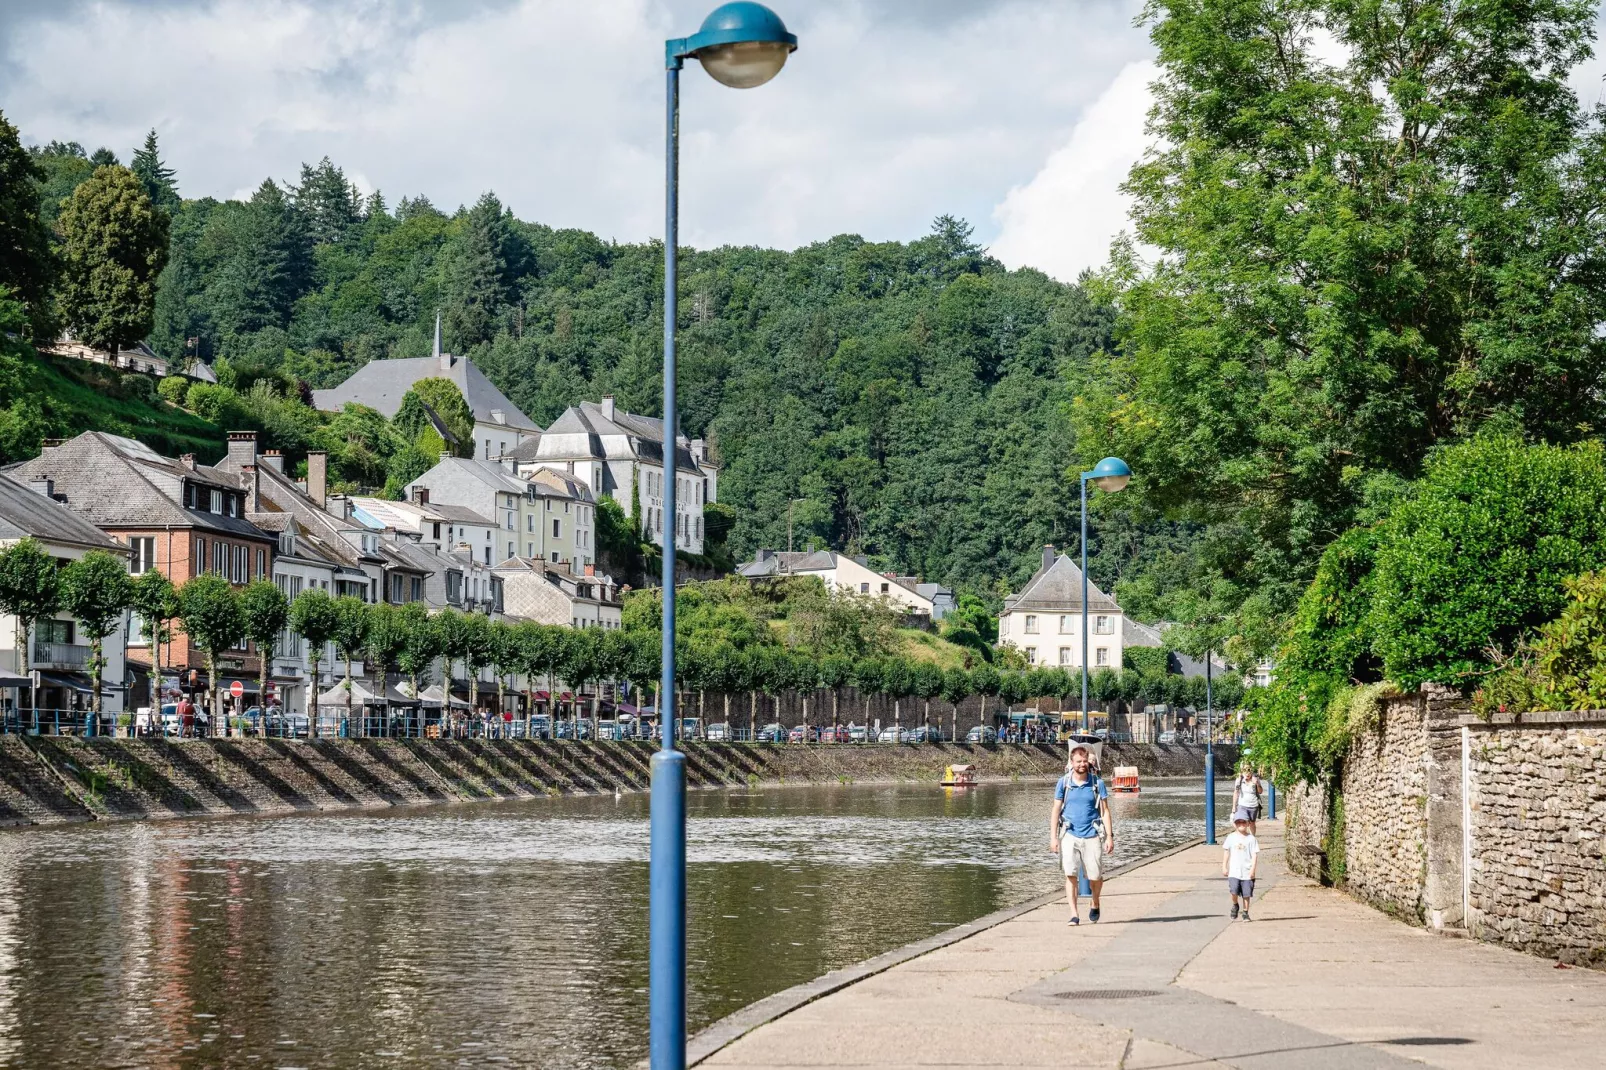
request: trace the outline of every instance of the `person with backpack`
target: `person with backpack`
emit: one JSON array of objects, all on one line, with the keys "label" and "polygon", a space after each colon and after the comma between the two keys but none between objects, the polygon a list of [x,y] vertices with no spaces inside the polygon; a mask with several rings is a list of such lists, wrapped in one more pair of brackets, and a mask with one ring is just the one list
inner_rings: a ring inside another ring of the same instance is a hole
[{"label": "person with backpack", "polygon": [[1249,834],[1255,836],[1256,824],[1261,805],[1261,799],[1264,793],[1260,779],[1251,766],[1245,765],[1242,770],[1235,784],[1230,812],[1237,814],[1241,812],[1247,815]]},{"label": "person with backpack", "polygon": [[1069,925],[1080,923],[1078,876],[1085,875],[1093,898],[1089,918],[1094,924],[1100,920],[1100,899],[1102,884],[1100,846],[1104,854],[1114,853],[1114,828],[1108,804],[1108,791],[1102,779],[1092,770],[1089,750],[1084,743],[1073,741],[1067,773],[1057,782],[1051,820],[1051,852],[1059,856],[1066,883],[1067,896],[1072,912]]}]

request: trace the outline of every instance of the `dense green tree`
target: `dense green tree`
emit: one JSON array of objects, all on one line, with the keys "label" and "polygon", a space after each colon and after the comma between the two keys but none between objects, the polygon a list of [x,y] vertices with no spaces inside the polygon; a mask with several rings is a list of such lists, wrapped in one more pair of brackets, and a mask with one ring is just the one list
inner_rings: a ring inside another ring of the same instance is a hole
[{"label": "dense green tree", "polygon": [[[258,700],[262,709],[266,711],[268,679],[281,635],[290,624],[290,606],[285,594],[271,579],[257,579],[246,585],[240,593],[241,610],[244,617],[244,636],[255,645],[259,663],[259,681]],[[267,728],[265,711],[262,723],[264,735]]]},{"label": "dense green tree", "polygon": [[[391,424],[432,468],[443,452],[448,451],[460,457],[472,457],[474,453],[474,416],[460,390],[451,380],[443,378],[427,378],[415,382],[405,395]],[[451,442],[442,434],[443,430],[451,436]],[[403,487],[410,480],[400,482]]]},{"label": "dense green tree", "polygon": [[1154,0],[1146,14],[1162,68],[1150,128],[1156,145],[1129,177],[1138,239],[1160,252],[1152,269],[1123,253],[1104,280],[1121,311],[1122,347],[1079,382],[1083,461],[1114,452],[1131,462],[1144,507],[1207,524],[1200,571],[1229,579],[1253,615],[1288,613],[1325,546],[1352,524],[1374,479],[1418,474],[1430,450],[1492,422],[1559,443],[1592,433],[1602,423],[1606,245],[1606,151],[1599,122],[1581,107],[1567,80],[1590,46],[1595,6],[1574,0],[1524,5],[1360,5],[1332,0]]},{"label": "dense green tree", "polygon": [[[53,615],[60,607],[60,584],[56,562],[38,541],[30,537],[21,539],[0,551],[0,610],[14,617],[16,626],[15,647],[19,652],[19,669],[24,674],[29,673],[30,659],[29,642],[33,627],[39,620]],[[37,689],[30,688],[33,719],[37,723]]]},{"label": "dense green tree", "polygon": [[290,608],[290,627],[308,646],[307,656],[311,667],[306,713],[309,723],[309,738],[317,738],[319,734],[318,700],[322,683],[320,667],[324,658],[326,647],[335,640],[340,618],[334,599],[324,590],[310,587],[295,597]]},{"label": "dense green tree", "polygon": [[21,145],[16,128],[0,113],[0,286],[22,304],[30,337],[40,341],[53,340],[55,315],[50,298],[55,268],[55,259],[50,247],[48,224],[41,216],[39,190],[47,175],[43,167]]},{"label": "dense green tree", "polygon": [[338,244],[347,240],[363,220],[362,198],[355,185],[347,180],[342,169],[334,165],[326,155],[316,166],[302,164],[299,184],[291,188],[290,193],[294,209],[304,222],[305,231],[314,245]]},{"label": "dense green tree", "polygon": [[347,726],[351,724],[354,697],[353,688],[353,661],[363,656],[372,616],[372,607],[361,599],[350,595],[333,599],[334,625],[332,639],[336,649],[345,664],[344,685],[344,698]]},{"label": "dense green tree", "polygon": [[156,133],[154,127],[148,133],[140,149],[135,150],[131,159],[130,169],[139,181],[152,203],[172,217],[177,211],[181,202],[177,189],[174,170],[163,163],[159,151]]},{"label": "dense green tree", "polygon": [[171,643],[172,633],[171,622],[180,615],[177,590],[167,576],[154,568],[149,568],[134,579],[131,589],[130,607],[136,614],[151,652],[151,697],[153,706],[159,707],[162,700],[161,692],[163,675],[162,648]]},{"label": "dense green tree", "polygon": [[179,617],[189,640],[202,650],[206,657],[208,677],[212,691],[212,711],[211,731],[216,735],[220,722],[225,736],[231,734],[224,703],[222,682],[217,672],[217,658],[243,641],[246,625],[239,595],[229,583],[219,575],[208,573],[189,579],[178,589]]},{"label": "dense green tree", "polygon": [[151,330],[157,279],[169,255],[167,215],[156,209],[131,172],[116,166],[101,167],[73,191],[58,221],[62,235],[62,307],[68,327],[80,340],[94,347],[111,350],[142,340]]},{"label": "dense green tree", "polygon": [[88,639],[92,688],[91,704],[97,723],[102,709],[101,685],[105,670],[104,640],[121,626],[126,611],[132,603],[132,583],[126,561],[97,549],[71,561],[60,570],[60,593],[62,608],[78,621],[80,634]]}]

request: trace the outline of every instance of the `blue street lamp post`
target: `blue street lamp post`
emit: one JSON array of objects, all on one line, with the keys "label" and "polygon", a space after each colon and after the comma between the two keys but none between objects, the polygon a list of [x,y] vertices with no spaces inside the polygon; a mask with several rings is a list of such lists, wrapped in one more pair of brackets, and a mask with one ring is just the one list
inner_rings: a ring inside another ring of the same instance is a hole
[{"label": "blue street lamp post", "polygon": [[1124,490],[1130,479],[1130,468],[1122,459],[1107,456],[1090,471],[1081,473],[1080,480],[1081,512],[1082,629],[1081,686],[1081,710],[1082,732],[1090,731],[1089,703],[1088,574],[1088,519],[1087,515],[1088,485],[1090,480],[1107,494]]},{"label": "blue street lamp post", "polygon": [[650,1065],[653,1070],[684,1070],[686,1041],[686,881],[685,756],[675,749],[678,713],[675,701],[676,434],[677,428],[675,356],[677,304],[679,72],[687,58],[696,58],[714,79],[732,88],[754,88],[778,74],[798,42],[774,13],[758,3],[736,2],[722,5],[710,14],[695,36],[667,41],[665,304],[663,387],[664,524],[662,558],[661,696],[659,706],[662,745],[651,762],[650,851]]},{"label": "blue street lamp post", "polygon": [[1206,844],[1216,844],[1215,783],[1215,774],[1213,758],[1213,734],[1212,727],[1213,705],[1211,658],[1213,652],[1207,647],[1205,656],[1207,699],[1206,718],[1206,728],[1207,746],[1205,768],[1205,778]]}]

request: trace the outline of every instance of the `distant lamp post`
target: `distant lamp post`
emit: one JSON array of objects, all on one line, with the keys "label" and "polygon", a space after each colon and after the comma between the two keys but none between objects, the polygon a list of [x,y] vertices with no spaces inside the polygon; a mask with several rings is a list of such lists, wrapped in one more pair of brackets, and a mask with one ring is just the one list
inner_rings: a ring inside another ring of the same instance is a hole
[{"label": "distant lamp post", "polygon": [[650,937],[650,1065],[653,1070],[684,1070],[686,1042],[686,887],[685,756],[675,749],[678,725],[674,683],[677,404],[675,367],[677,306],[679,74],[685,60],[695,57],[714,80],[734,88],[753,88],[770,81],[782,68],[798,42],[778,16],[761,4],[743,1],[721,5],[706,18],[697,35],[667,41],[665,300],[663,376],[664,540],[663,544],[660,719],[662,746],[651,762]]},{"label": "distant lamp post", "polygon": [[1127,486],[1132,473],[1125,461],[1115,457],[1106,457],[1095,465],[1091,471],[1081,473],[1080,480],[1081,514],[1082,625],[1081,690],[1081,709],[1082,729],[1084,733],[1090,730],[1089,707],[1089,636],[1088,619],[1089,615],[1088,592],[1088,517],[1087,513],[1088,483],[1092,482],[1101,490],[1107,493],[1119,492]]}]

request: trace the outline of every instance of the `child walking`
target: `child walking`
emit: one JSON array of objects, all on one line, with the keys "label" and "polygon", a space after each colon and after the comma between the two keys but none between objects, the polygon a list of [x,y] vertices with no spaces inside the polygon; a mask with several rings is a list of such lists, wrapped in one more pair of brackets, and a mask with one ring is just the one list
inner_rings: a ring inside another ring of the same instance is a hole
[{"label": "child walking", "polygon": [[1259,849],[1257,840],[1250,830],[1250,817],[1244,810],[1238,810],[1232,819],[1236,830],[1223,840],[1224,851],[1222,872],[1227,881],[1232,903],[1230,916],[1235,919],[1241,915],[1244,921],[1251,921],[1250,911]]}]

